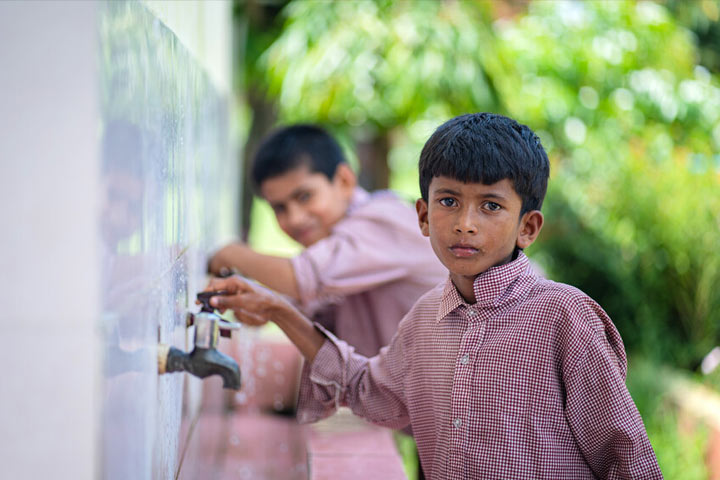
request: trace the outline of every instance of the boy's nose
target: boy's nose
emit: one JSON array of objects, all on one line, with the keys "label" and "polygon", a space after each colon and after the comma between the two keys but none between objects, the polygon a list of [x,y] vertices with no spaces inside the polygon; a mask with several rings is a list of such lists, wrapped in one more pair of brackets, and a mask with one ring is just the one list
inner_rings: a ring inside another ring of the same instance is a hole
[{"label": "boy's nose", "polygon": [[460,213],[457,218],[455,226],[455,231],[458,233],[467,233],[472,234],[477,233],[478,229],[473,212],[468,209]]},{"label": "boy's nose", "polygon": [[297,205],[290,204],[287,208],[287,218],[289,225],[293,227],[298,226],[303,224],[305,216],[305,213],[303,209]]}]

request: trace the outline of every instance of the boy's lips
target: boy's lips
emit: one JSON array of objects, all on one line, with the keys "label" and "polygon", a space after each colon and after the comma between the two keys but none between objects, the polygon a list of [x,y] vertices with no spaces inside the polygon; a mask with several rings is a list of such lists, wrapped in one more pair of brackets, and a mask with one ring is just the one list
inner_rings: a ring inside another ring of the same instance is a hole
[{"label": "boy's lips", "polygon": [[457,257],[470,257],[478,253],[479,249],[467,244],[456,244],[449,247],[449,250]]},{"label": "boy's lips", "polygon": [[293,238],[299,241],[307,240],[310,238],[312,238],[316,229],[312,227],[303,228],[298,229],[294,232]]}]

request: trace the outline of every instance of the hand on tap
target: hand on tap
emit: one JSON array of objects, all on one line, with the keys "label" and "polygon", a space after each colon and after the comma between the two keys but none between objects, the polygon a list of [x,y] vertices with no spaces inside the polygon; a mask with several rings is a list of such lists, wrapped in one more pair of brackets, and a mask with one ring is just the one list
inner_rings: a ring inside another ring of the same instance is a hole
[{"label": "hand on tap", "polygon": [[232,310],[239,321],[248,325],[259,326],[271,321],[276,323],[296,346],[308,361],[312,361],[325,340],[324,336],[314,328],[312,322],[308,319],[286,300],[268,289],[238,276],[224,278],[215,278],[211,280],[205,291],[226,291],[223,295],[213,296],[210,301],[211,306],[223,312],[228,309]]},{"label": "hand on tap", "polygon": [[256,283],[237,276],[223,278],[213,278],[204,291],[226,291],[221,295],[213,296],[210,300],[210,305],[222,312],[228,309],[232,310],[239,321],[248,325],[259,326],[281,315],[301,315],[292,305],[270,290]]}]

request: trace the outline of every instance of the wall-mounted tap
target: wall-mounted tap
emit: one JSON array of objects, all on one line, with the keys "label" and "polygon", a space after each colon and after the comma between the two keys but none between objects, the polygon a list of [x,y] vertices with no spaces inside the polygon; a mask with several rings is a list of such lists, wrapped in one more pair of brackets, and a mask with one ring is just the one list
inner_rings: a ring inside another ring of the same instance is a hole
[{"label": "wall-mounted tap", "polygon": [[225,294],[227,292],[204,292],[198,293],[197,298],[202,304],[201,311],[196,314],[188,313],[187,320],[187,326],[195,325],[194,349],[189,354],[174,347],[162,344],[158,344],[158,374],[185,371],[201,378],[216,374],[223,378],[223,387],[232,389],[239,390],[241,385],[241,379],[239,367],[233,359],[217,350],[218,338],[222,331],[228,333],[233,329],[239,329],[241,325],[224,321],[220,316],[215,313],[209,302],[212,296]]}]

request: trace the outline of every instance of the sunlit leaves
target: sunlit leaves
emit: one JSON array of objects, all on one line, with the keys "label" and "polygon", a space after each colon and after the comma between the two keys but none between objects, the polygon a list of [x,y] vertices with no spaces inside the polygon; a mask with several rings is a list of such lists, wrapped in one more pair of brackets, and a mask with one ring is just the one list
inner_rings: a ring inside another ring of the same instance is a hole
[{"label": "sunlit leaves", "polygon": [[497,100],[483,68],[483,58],[493,56],[493,40],[488,28],[486,6],[469,2],[383,2],[363,1],[329,2],[292,2],[286,10],[287,22],[284,32],[262,58],[271,87],[271,93],[277,96],[282,116],[288,120],[304,118],[339,125],[359,126],[370,123],[380,129],[388,129],[414,121],[433,111],[472,111],[494,109]]}]

